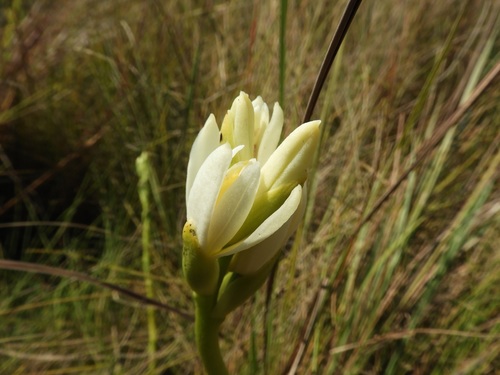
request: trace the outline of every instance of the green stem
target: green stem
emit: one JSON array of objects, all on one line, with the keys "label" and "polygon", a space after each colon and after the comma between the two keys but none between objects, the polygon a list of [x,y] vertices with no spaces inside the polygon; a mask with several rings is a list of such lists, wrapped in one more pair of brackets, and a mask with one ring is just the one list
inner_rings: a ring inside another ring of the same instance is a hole
[{"label": "green stem", "polygon": [[195,302],[196,306],[195,319],[195,334],[197,347],[206,371],[208,375],[226,375],[228,372],[224,362],[220,351],[218,335],[220,326],[223,319],[214,319],[211,315],[214,307],[215,297],[212,295],[207,296],[195,294]]},{"label": "green stem", "polygon": [[[136,160],[136,167],[139,178],[138,187],[138,192],[142,208],[142,245],[143,249],[142,256],[142,266],[146,291],[146,296],[152,300],[154,297],[154,290],[153,281],[151,275],[151,243],[150,239],[151,227],[151,222],[150,201],[149,196],[150,192],[149,187],[149,182],[151,178],[151,171],[147,153],[143,152]],[[148,330],[148,344],[147,348],[148,358],[148,374],[154,374],[156,367],[156,349],[158,341],[155,317],[155,308],[152,306],[146,306]]]}]

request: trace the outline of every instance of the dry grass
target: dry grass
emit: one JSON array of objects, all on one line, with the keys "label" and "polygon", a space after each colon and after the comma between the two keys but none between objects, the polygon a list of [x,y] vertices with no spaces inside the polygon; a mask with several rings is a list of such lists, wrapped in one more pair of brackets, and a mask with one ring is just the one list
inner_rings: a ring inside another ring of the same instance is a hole
[{"label": "dry grass", "polygon": [[[499,7],[495,1],[409,1],[363,2],[324,88],[314,116],[322,118],[324,134],[317,167],[311,175],[311,205],[304,226],[282,257],[272,286],[229,316],[223,327],[222,345],[231,373],[240,374],[404,374],[494,374],[500,365],[499,272],[500,199],[498,177],[500,157],[498,73],[485,89],[478,84],[498,66]],[[141,256],[142,222],[134,160],[143,151],[148,151],[153,168],[150,271],[156,300],[186,312],[193,310],[189,292],[180,275],[180,229],[184,219],[184,181],[188,150],[195,134],[211,111],[220,119],[240,89],[271,103],[279,99],[279,44],[280,2],[112,1],[14,1],[0,6],[0,259],[15,259],[82,272],[146,295]],[[150,334],[145,304],[93,284],[36,273],[22,273],[0,270],[0,372],[7,374],[139,374],[148,372]],[[286,133],[299,124],[322,59],[344,4],[323,2],[288,2],[284,96]],[[155,374],[200,374],[190,318],[157,308]]]}]

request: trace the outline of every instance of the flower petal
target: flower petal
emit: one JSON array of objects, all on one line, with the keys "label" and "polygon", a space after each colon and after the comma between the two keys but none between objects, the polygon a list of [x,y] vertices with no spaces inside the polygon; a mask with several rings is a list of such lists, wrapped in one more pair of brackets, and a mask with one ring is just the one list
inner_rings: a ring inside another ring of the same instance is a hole
[{"label": "flower petal", "polygon": [[290,219],[290,223],[286,237],[289,238],[297,229],[304,216],[307,206],[307,197],[308,193],[307,184],[305,184],[302,188],[302,194],[299,206],[295,212]]},{"label": "flower petal", "polygon": [[201,166],[210,153],[216,149],[219,145],[219,130],[214,115],[211,114],[197,136],[192,146],[187,169],[186,188],[186,202],[187,202],[191,188],[192,188],[193,182]]},{"label": "flower petal", "polygon": [[278,146],[282,131],[284,118],[282,110],[278,103],[275,103],[271,119],[269,123],[265,129],[262,135],[258,149],[257,160],[263,165],[265,164],[271,155],[276,149],[277,145]]},{"label": "flower petal", "polygon": [[235,254],[230,264],[229,270],[243,275],[249,275],[255,273],[263,266],[273,258],[282,247],[288,238],[287,234],[289,226],[290,218],[282,227],[268,238],[248,249]]},{"label": "flower petal", "polygon": [[268,238],[248,249],[237,253],[232,260],[230,266],[230,271],[236,272],[243,275],[247,275],[255,273],[275,256],[280,249],[281,249],[296,230],[304,215],[307,204],[307,186],[303,186],[299,206],[293,214],[284,225]]},{"label": "flower petal", "polygon": [[[223,250],[218,256],[224,256],[237,253],[247,249],[251,252],[251,247],[265,240],[282,228],[292,216],[299,206],[302,195],[302,186],[297,184],[283,204],[272,214],[265,220],[262,223],[257,229],[246,238],[240,242],[235,244],[234,245]],[[274,249],[269,249],[270,252],[275,251]],[[288,232],[285,229],[285,234]]]},{"label": "flower petal", "polygon": [[247,94],[241,92],[239,96],[235,99],[234,108],[234,143],[233,148],[239,145],[243,145],[245,146],[236,157],[237,162],[238,161],[253,159],[254,114],[254,110],[251,102]]},{"label": "flower petal", "polygon": [[255,150],[257,150],[265,130],[268,125],[269,121],[269,109],[267,105],[259,95],[252,103],[254,110],[254,142],[256,146]]},{"label": "flower petal", "polygon": [[[241,162],[231,167],[227,173],[217,200],[208,232],[208,236],[207,245],[211,253],[219,251],[236,233],[245,220],[252,206],[258,186],[260,174],[260,165],[254,158],[248,162]],[[230,175],[235,173],[240,174],[235,178]],[[229,185],[225,188],[226,180]]]},{"label": "flower petal", "polygon": [[272,154],[262,168],[261,175],[261,184],[259,192],[264,191],[283,184],[296,183],[302,183],[306,180],[308,167],[310,166],[319,142],[319,129],[320,121],[311,121],[300,126],[291,133],[278,147]]},{"label": "flower petal", "polygon": [[234,140],[234,102],[233,105],[231,109],[229,109],[224,117],[221,127],[221,129],[220,134],[221,134],[220,138],[221,143],[227,142],[233,147],[235,147]]},{"label": "flower petal", "polygon": [[200,246],[203,250],[207,250],[206,246],[208,230],[214,208],[225,174],[228,169],[232,159],[232,151],[229,144],[225,143],[217,148],[208,156],[199,169],[191,188],[187,201],[187,219],[192,221],[195,228]]}]

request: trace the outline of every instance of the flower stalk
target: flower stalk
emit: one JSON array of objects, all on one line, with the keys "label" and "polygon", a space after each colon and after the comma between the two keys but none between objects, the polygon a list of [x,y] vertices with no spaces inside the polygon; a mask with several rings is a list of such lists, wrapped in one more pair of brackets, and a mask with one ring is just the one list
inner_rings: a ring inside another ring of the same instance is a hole
[{"label": "flower stalk", "polygon": [[213,318],[212,313],[215,297],[212,295],[206,296],[194,294],[195,306],[195,337],[198,350],[206,371],[208,375],[226,375],[228,372],[222,357],[219,344],[219,331],[223,318]]},{"label": "flower stalk", "polygon": [[300,125],[280,144],[284,118],[282,108],[276,103],[270,117],[268,105],[259,97],[252,102],[243,91],[234,101],[219,128],[214,116],[210,116],[194,141],[189,158],[186,183],[186,196],[187,218],[183,231],[183,271],[186,279],[193,292],[196,306],[195,330],[197,346],[208,374],[227,374],[218,343],[218,333],[225,316],[252,296],[264,283],[279,256],[279,251],[297,228],[304,214],[307,198],[306,182],[308,169],[312,162],[319,142],[319,131],[320,121],[313,121]]},{"label": "flower stalk", "polygon": [[[146,297],[154,299],[154,287],[151,275],[151,237],[150,239],[151,229],[150,194],[149,182],[151,178],[151,171],[147,153],[143,152],[136,160],[136,170],[139,178],[138,187],[138,191],[142,209],[142,237],[142,268],[144,276],[144,282],[146,290]],[[156,360],[155,358],[158,338],[156,325],[155,310],[154,306],[146,306],[147,315],[148,335],[148,343],[147,347],[148,359],[148,369],[149,373],[154,373],[156,366]]]}]

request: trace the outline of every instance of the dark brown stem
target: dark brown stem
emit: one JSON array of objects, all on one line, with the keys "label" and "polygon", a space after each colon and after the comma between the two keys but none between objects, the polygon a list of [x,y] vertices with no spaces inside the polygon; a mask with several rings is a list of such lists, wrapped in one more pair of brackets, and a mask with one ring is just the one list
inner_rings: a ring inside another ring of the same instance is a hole
[{"label": "dark brown stem", "polygon": [[0,269],[15,271],[28,272],[43,274],[59,277],[67,278],[89,283],[97,286],[111,290],[140,302],[145,305],[151,305],[174,313],[192,321],[194,320],[193,316],[177,308],[149,298],[118,285],[96,279],[86,274],[70,270],[33,263],[27,262],[7,260],[0,260]]},{"label": "dark brown stem", "polygon": [[348,30],[353,19],[362,0],[350,0],[348,3],[335,32],[332,40],[327,51],[327,53],[323,61],[308,102],[303,120],[303,123],[310,121],[313,112],[329,71]]}]

